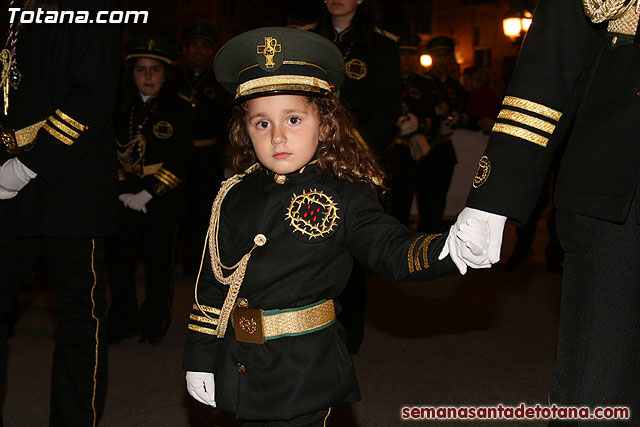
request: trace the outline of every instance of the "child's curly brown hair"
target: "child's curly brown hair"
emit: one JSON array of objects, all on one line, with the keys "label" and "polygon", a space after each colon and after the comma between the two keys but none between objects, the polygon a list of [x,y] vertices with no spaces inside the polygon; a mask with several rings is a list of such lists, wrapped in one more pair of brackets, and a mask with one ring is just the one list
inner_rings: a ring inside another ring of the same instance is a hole
[{"label": "child's curly brown hair", "polygon": [[[387,189],[384,185],[385,175],[372,152],[366,147],[356,130],[352,117],[336,97],[330,96],[323,97],[305,96],[306,101],[314,107],[320,124],[320,139],[317,154],[317,167],[320,172],[334,175],[339,179],[349,182],[364,182],[383,191]],[[247,100],[233,107],[229,129],[231,167],[235,173],[241,173],[257,161],[249,136],[246,129],[245,118],[247,110]]]}]

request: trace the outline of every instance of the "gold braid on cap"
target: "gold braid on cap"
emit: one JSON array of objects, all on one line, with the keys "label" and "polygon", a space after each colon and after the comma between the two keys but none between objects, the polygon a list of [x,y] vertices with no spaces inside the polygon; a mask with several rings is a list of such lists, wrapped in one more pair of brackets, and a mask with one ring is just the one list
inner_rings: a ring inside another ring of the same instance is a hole
[{"label": "gold braid on cap", "polygon": [[585,13],[592,23],[600,23],[609,20],[618,18],[624,14],[633,4],[635,0],[582,0],[583,7]]},{"label": "gold braid on cap", "polygon": [[[241,181],[243,177],[258,169],[260,166],[257,162],[241,174],[237,174],[223,182],[213,204],[210,222],[203,251],[200,268],[195,286],[195,301],[198,308],[206,317],[213,320],[200,305],[198,301],[198,284],[208,240],[212,268],[215,278],[222,284],[231,286],[230,287],[221,310],[215,335],[219,338],[223,338],[225,334],[230,314],[238,295],[238,293],[243,282],[248,262],[251,256],[252,251],[258,246],[255,243],[250,251],[241,258],[240,261],[232,266],[225,266],[220,259],[218,240],[219,223],[222,203],[226,195],[234,185]],[[234,270],[229,276],[224,277],[222,270]]]}]

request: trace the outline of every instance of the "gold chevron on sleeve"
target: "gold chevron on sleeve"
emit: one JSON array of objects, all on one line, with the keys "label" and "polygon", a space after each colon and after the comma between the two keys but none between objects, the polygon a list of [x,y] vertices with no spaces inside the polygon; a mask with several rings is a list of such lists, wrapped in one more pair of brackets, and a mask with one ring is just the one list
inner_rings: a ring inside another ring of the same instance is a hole
[{"label": "gold chevron on sleeve", "polygon": [[538,114],[556,121],[560,120],[562,116],[562,112],[556,110],[538,103],[524,99],[512,96],[506,96],[504,99],[502,104],[505,106],[509,106],[518,108],[532,112]]},{"label": "gold chevron on sleeve", "polygon": [[63,112],[59,109],[58,108],[55,112],[58,116],[61,119],[68,124],[72,126],[78,130],[78,131],[82,132],[88,129],[88,126],[84,125],[80,123]]},{"label": "gold chevron on sleeve", "polygon": [[498,115],[498,119],[504,119],[523,124],[547,133],[552,134],[557,126],[544,120],[526,114],[511,110],[506,109],[502,109]]},{"label": "gold chevron on sleeve", "polygon": [[507,134],[527,141],[546,148],[549,139],[526,129],[519,127],[503,123],[496,123],[491,131],[498,132]]},{"label": "gold chevron on sleeve", "polygon": [[199,307],[197,304],[193,304],[192,309],[195,310],[200,311],[200,309],[205,312],[210,313],[217,315],[220,315],[221,311],[220,309],[200,304]]},{"label": "gold chevron on sleeve", "polygon": [[160,168],[156,173],[155,171],[154,177],[172,189],[174,189],[180,184],[180,179],[174,174],[164,168]]},{"label": "gold chevron on sleeve", "polygon": [[202,327],[194,324],[189,323],[188,325],[188,329],[191,330],[205,334],[216,336],[216,329]]},{"label": "gold chevron on sleeve", "polygon": [[47,123],[43,124],[43,129],[49,133],[51,135],[66,145],[70,146],[74,144],[75,141],[59,132]]}]

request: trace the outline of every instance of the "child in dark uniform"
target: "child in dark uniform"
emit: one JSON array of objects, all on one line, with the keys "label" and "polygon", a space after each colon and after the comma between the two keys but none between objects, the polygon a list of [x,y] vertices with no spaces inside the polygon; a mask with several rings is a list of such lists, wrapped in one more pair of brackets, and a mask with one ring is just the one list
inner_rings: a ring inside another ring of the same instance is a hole
[{"label": "child in dark uniform", "polygon": [[[275,27],[252,30],[231,40],[218,53],[214,67],[218,81],[236,97],[230,130],[233,167],[242,172],[224,182],[214,204],[190,321],[184,361],[188,391],[197,401],[232,412],[247,425],[287,426],[291,425],[320,426],[328,424],[332,407],[344,401],[358,401],[360,397],[352,362],[345,345],[344,330],[335,317],[340,308],[333,299],[341,293],[348,280],[354,258],[394,279],[410,282],[423,281],[458,271],[449,257],[438,260],[447,235],[413,234],[380,207],[376,193],[384,178],[372,154],[359,148],[351,120],[336,97],[331,95],[343,79],[344,64],[339,50],[329,41],[317,35],[296,29]],[[486,262],[486,254],[475,249],[489,237],[486,223],[474,222],[457,234],[478,266]]]}]

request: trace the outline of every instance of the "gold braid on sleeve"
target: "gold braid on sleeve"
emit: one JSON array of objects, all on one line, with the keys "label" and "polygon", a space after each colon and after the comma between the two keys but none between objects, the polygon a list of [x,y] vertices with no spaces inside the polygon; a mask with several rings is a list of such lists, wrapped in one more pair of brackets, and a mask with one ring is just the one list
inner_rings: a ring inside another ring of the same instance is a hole
[{"label": "gold braid on sleeve", "polygon": [[[232,266],[225,266],[220,259],[218,240],[219,223],[222,203],[226,195],[230,190],[234,186],[245,176],[258,169],[261,166],[257,163],[248,168],[243,174],[237,174],[223,182],[219,191],[213,203],[210,223],[205,241],[201,262],[200,270],[197,277],[195,287],[195,301],[198,308],[206,317],[211,318],[201,307],[198,301],[198,283],[208,240],[212,268],[215,278],[221,283],[230,287],[222,307],[218,322],[218,326],[216,330],[216,337],[223,338],[225,334],[230,314],[235,302],[240,288],[243,282],[248,262],[254,249],[258,245],[254,244],[251,250],[241,258],[239,262]],[[227,270],[233,270],[230,275],[224,277],[222,269]]]}]

